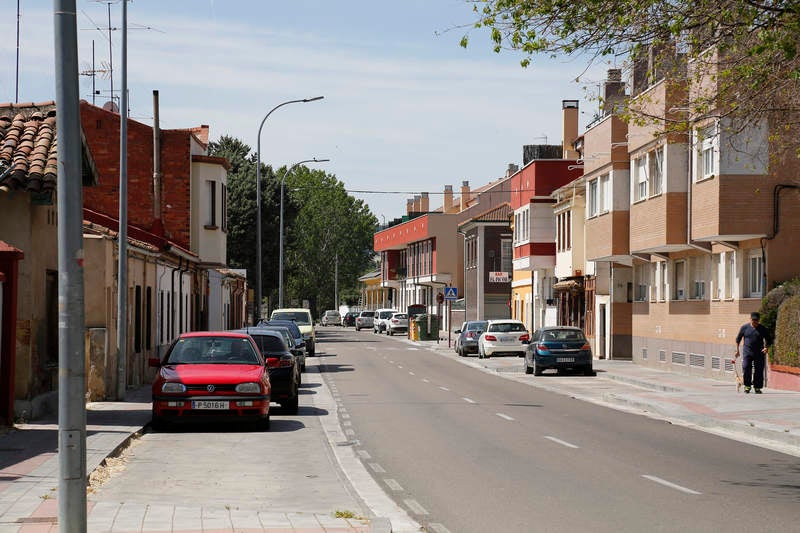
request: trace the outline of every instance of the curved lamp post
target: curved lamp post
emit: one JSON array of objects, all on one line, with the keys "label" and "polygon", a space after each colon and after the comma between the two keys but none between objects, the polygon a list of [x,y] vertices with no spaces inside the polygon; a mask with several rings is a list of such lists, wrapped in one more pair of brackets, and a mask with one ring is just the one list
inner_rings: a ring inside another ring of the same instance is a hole
[{"label": "curved lamp post", "polygon": [[274,111],[283,106],[294,103],[303,103],[321,100],[325,96],[318,96],[312,98],[300,99],[287,101],[280,104],[271,109],[262,120],[258,129],[257,144],[257,171],[256,182],[257,205],[256,224],[257,228],[256,245],[257,262],[256,267],[256,299],[254,307],[254,325],[257,325],[261,317],[262,293],[262,240],[261,217],[261,187],[260,164],[260,137],[263,126],[267,119]]},{"label": "curved lamp post", "polygon": [[284,261],[284,255],[283,251],[284,247],[284,186],[286,178],[296,167],[302,164],[310,162],[327,162],[331,160],[327,159],[318,159],[314,158],[301,161],[294,164],[285,172],[281,180],[280,197],[280,213],[279,236],[279,294],[278,296],[279,300],[278,307],[283,308],[284,285],[283,283]]}]

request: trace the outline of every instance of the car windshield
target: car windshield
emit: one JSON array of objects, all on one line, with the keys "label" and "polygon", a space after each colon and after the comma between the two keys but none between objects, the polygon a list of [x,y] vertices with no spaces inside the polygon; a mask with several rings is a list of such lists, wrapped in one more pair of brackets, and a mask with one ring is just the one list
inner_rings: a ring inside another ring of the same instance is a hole
[{"label": "car windshield", "polygon": [[483,321],[479,322],[471,322],[467,324],[466,330],[469,331],[485,331],[487,326],[487,322]]},{"label": "car windshield", "polygon": [[232,337],[192,337],[178,340],[167,357],[166,364],[261,364],[261,361],[248,338]]},{"label": "car windshield", "polygon": [[497,332],[519,332],[526,331],[524,324],[518,323],[512,323],[502,322],[500,323],[490,324],[488,331]]},{"label": "car windshield", "polygon": [[400,319],[406,319],[408,318],[407,314],[403,314],[400,313],[393,315],[393,318]]},{"label": "car windshield", "polygon": [[293,321],[301,325],[310,325],[309,317],[308,313],[304,312],[275,312],[272,316],[272,320],[286,320]]},{"label": "car windshield", "polygon": [[370,311],[363,311],[360,316],[365,317],[374,317],[374,312]]},{"label": "car windshield", "polygon": [[384,311],[379,314],[379,318],[382,319],[386,319],[391,317],[393,313],[390,311]]},{"label": "car windshield", "polygon": [[293,337],[298,338],[303,337],[296,323],[290,321],[282,320],[272,320],[268,322],[263,322],[259,325],[266,326],[279,326],[287,328],[291,333]]},{"label": "car windshield", "polygon": [[258,346],[262,354],[269,353],[282,352],[286,352],[286,346],[281,338],[271,335],[251,335]]},{"label": "car windshield", "polygon": [[544,341],[571,342],[584,342],[585,338],[582,332],[578,330],[547,330],[543,332],[542,339]]}]

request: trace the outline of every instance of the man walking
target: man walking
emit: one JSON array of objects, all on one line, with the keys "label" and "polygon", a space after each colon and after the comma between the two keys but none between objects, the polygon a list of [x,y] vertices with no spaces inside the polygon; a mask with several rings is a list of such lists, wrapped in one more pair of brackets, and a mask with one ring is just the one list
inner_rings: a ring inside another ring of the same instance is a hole
[{"label": "man walking", "polygon": [[743,357],[742,364],[745,393],[749,393],[752,385],[756,394],[761,394],[764,381],[764,374],[766,357],[771,341],[769,331],[759,323],[760,317],[759,312],[751,312],[750,317],[750,322],[741,326],[736,338],[736,348],[735,357],[738,358],[740,354],[739,347],[740,342],[744,339],[743,348]]}]

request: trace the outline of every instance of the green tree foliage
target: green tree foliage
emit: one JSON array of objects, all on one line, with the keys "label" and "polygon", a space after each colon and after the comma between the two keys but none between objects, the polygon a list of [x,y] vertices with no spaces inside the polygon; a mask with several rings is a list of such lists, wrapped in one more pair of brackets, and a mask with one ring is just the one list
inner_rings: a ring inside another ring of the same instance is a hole
[{"label": "green tree foliage", "polygon": [[[687,89],[687,117],[698,117],[709,113],[751,119],[780,115],[783,120],[796,123],[800,90],[800,57],[797,52],[800,39],[800,0],[688,0],[684,1],[640,0],[464,0],[472,5],[477,18],[474,27],[488,29],[495,52],[509,49],[523,54],[522,65],[527,67],[536,56],[553,57],[578,54],[592,61],[621,57],[631,59],[644,56],[648,50],[650,74],[664,74],[665,65],[690,64],[695,70],[677,69],[671,73],[673,81]],[[703,95],[698,90],[708,75],[715,89],[712,94]],[[470,35],[464,35],[461,45],[467,47]]]},{"label": "green tree foliage", "polygon": [[771,361],[775,364],[800,368],[800,295],[794,295],[787,298],[781,306],[776,326],[776,333],[773,354]]},{"label": "green tree foliage", "polygon": [[[791,310],[792,306],[787,303],[792,300],[800,298],[800,279],[794,279],[780,284],[768,292],[762,300],[760,309],[761,317],[761,323],[771,331],[776,339],[770,354],[770,359],[772,363],[791,366],[800,366],[799,352],[796,345],[800,340],[800,334],[797,317]],[[795,317],[794,322],[784,316],[784,312],[790,317]],[[793,335],[796,341],[790,341]]]},{"label": "green tree foliage", "polygon": [[[286,177],[284,201],[284,268],[285,304],[294,300],[310,300],[314,316],[319,316],[321,310],[337,307],[334,301],[334,274],[338,255],[339,288],[340,300],[358,292],[358,277],[372,266],[374,231],[378,221],[364,203],[348,195],[342,183],[334,176],[299,165]],[[247,268],[249,284],[255,287],[256,245],[256,156],[248,145],[235,138],[224,136],[218,142],[209,143],[209,155],[228,158],[231,164],[227,184],[228,225],[227,240],[228,264],[233,268]],[[273,309],[278,303],[279,258],[280,180],[287,174],[286,166],[275,171],[262,163],[262,293]]]}]

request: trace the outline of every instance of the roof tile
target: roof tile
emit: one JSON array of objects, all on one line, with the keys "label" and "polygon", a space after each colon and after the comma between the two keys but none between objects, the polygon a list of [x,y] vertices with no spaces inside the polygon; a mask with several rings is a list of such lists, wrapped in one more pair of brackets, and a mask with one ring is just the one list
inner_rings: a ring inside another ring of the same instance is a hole
[{"label": "roof tile", "polygon": [[55,189],[57,181],[57,143],[55,139],[56,113],[55,103],[51,101],[37,104],[0,104],[0,177],[0,186],[37,193],[48,192]]}]

